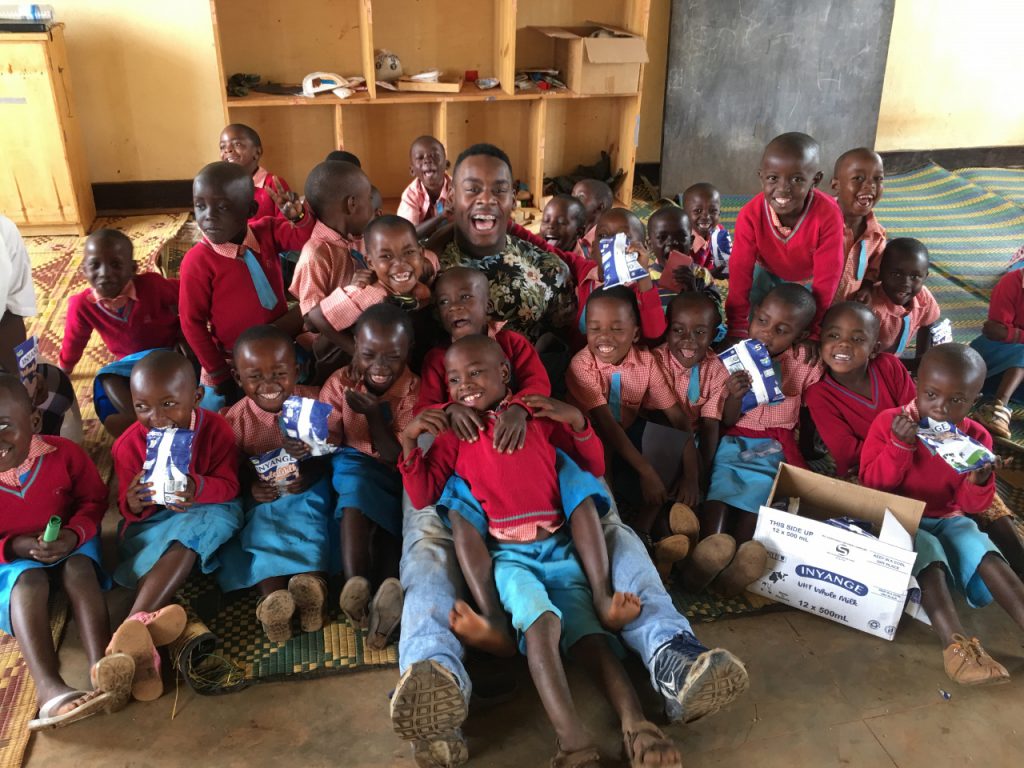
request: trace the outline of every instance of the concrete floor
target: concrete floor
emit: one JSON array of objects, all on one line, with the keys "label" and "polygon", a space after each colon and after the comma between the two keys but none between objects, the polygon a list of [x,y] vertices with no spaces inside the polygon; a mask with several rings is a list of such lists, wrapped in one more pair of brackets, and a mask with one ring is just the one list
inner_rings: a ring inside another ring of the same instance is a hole
[{"label": "concrete floor", "polygon": [[[971,689],[955,687],[942,672],[940,649],[929,628],[906,618],[894,642],[889,643],[797,611],[742,617],[696,626],[704,643],[727,647],[748,662],[751,691],[726,711],[691,725],[667,728],[683,750],[686,768],[764,768],[798,766],[937,768],[948,766],[1020,766],[1024,758],[1024,634],[994,605],[984,610],[964,611],[968,629],[978,634],[992,655],[1006,665],[1015,679],[1007,685]],[[394,669],[353,673],[315,680],[261,685],[226,697],[200,697],[172,686],[156,703],[131,703],[123,712],[34,736],[26,756],[28,768],[208,766],[414,766],[408,747],[390,732],[387,701],[398,675]],[[554,750],[554,737],[530,683],[524,663],[520,665],[521,691],[512,702],[470,716],[465,728],[470,744],[471,766],[530,768],[546,765]],[[580,671],[570,668],[570,680],[580,708],[610,766],[618,765],[621,747],[611,711]],[[60,653],[70,682],[85,683],[86,667],[73,621]],[[638,665],[630,668],[650,717],[661,725],[660,708]],[[113,595],[112,615],[124,615],[126,594]]]}]

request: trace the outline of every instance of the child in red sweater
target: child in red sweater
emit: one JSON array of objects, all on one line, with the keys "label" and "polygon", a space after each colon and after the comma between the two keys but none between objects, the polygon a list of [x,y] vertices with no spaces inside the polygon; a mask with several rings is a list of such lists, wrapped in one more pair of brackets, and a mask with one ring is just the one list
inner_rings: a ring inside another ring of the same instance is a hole
[{"label": "child in red sweater", "polygon": [[[134,666],[131,658],[121,654],[104,659],[104,651],[110,638],[109,618],[102,591],[110,586],[101,566],[99,533],[108,491],[91,461],[80,447],[60,437],[38,437],[39,416],[18,377],[0,373],[0,520],[0,629],[17,637],[37,692],[40,708],[39,717],[29,723],[29,730],[62,726],[100,712],[120,710],[128,700]],[[69,599],[91,667],[92,689],[76,691],[62,679],[49,623],[48,596],[53,588],[63,589]],[[56,538],[48,541],[43,531],[54,516],[62,523]]]},{"label": "child in red sweater", "polygon": [[1010,424],[1012,413],[1008,406],[1009,402],[1024,381],[1024,269],[1014,268],[1001,277],[991,294],[988,315],[982,329],[982,334],[970,343],[984,358],[988,369],[989,385],[995,388],[995,401],[982,406],[978,411],[978,418],[994,436],[1006,439],[1011,437]]},{"label": "child in red sweater", "polygon": [[250,217],[250,224],[265,216],[279,216],[279,208],[275,197],[289,192],[290,188],[283,178],[270,173],[260,165],[263,149],[260,136],[253,128],[244,124],[230,124],[223,129],[219,141],[219,149],[221,161],[237,164],[249,173],[253,179],[256,209]]},{"label": "child in red sweater", "polygon": [[[137,663],[132,695],[143,700],[159,698],[163,690],[155,646],[176,640],[176,633],[140,643],[134,632],[155,613],[158,617],[172,603],[174,596],[197,564],[203,573],[213,573],[220,564],[218,551],[242,525],[243,517],[239,494],[237,450],[231,428],[222,416],[197,407],[203,392],[196,386],[194,368],[184,356],[159,349],[136,363],[130,379],[133,404],[139,419],[114,442],[112,453],[122,522],[119,530],[121,562],[113,575],[118,584],[137,591],[128,619],[114,634]],[[152,484],[142,480],[147,451],[145,438],[151,429],[172,429],[194,431],[187,483],[177,502],[163,506],[154,504]],[[178,607],[179,633],[184,626],[184,612]]]},{"label": "child in red sweater", "polygon": [[540,235],[550,245],[562,251],[575,251],[578,241],[584,234],[586,212],[580,200],[567,194],[559,194],[552,197],[544,207],[540,228]]},{"label": "child in red sweater", "polygon": [[[401,618],[404,592],[396,576],[402,531],[402,482],[396,467],[400,452],[398,435],[409,422],[418,396],[419,378],[406,366],[414,335],[410,315],[392,304],[377,304],[363,312],[354,329],[355,347],[352,364],[334,373],[322,387],[320,398],[341,413],[343,449],[333,458],[333,484],[338,497],[334,517],[340,521],[341,563],[345,581],[339,605],[354,627],[368,625],[368,644],[377,650],[385,647]],[[370,581],[371,571],[385,575],[373,595]]]},{"label": "child in red sweater", "polygon": [[880,352],[878,338],[879,323],[877,318],[865,305],[854,302],[842,302],[830,308],[822,321],[821,344],[821,361],[827,370],[821,379],[807,390],[805,400],[813,421],[835,462],[836,474],[839,478],[857,477],[862,447],[872,422],[881,411],[905,404],[914,398],[915,386],[909,372],[895,356]]},{"label": "child in red sweater", "polygon": [[905,362],[912,371],[932,344],[931,327],[940,318],[940,307],[924,283],[929,273],[928,249],[918,240],[911,238],[896,238],[885,246],[879,270],[879,282],[872,287],[867,304],[880,320],[879,341],[882,350],[902,357],[912,336],[916,334],[915,360]]},{"label": "child in red sweater", "polygon": [[[334,513],[328,461],[311,455],[307,444],[285,436],[278,421],[285,402],[292,394],[317,400],[318,388],[297,385],[298,371],[293,343],[287,333],[271,325],[251,327],[241,335],[234,346],[234,375],[246,396],[223,414],[232,429],[238,448],[246,516],[244,528],[220,550],[222,565],[217,574],[218,583],[225,592],[257,586],[261,595],[255,612],[270,642],[284,642],[292,636],[292,619],[297,612],[302,632],[316,632],[322,628],[327,590],[325,579],[330,558],[329,523]],[[257,473],[252,461],[281,448],[299,465],[296,477],[285,485],[269,482]],[[332,417],[337,430],[338,412],[333,410]]]},{"label": "child in red sweater", "polygon": [[860,476],[863,485],[920,499],[927,505],[915,538],[917,557],[914,572],[921,588],[921,602],[944,647],[943,659],[946,673],[953,681],[966,685],[1005,681],[1010,677],[1004,667],[987,655],[977,638],[969,638],[956,612],[950,589],[960,590],[972,607],[986,606],[994,597],[1020,627],[1024,629],[1024,585],[986,534],[981,533],[972,517],[989,507],[996,493],[993,464],[960,475],[939,456],[933,454],[917,439],[918,423],[926,418],[951,424],[987,447],[993,445],[987,430],[966,416],[982,390],[986,374],[985,363],[976,351],[964,345],[948,343],[934,347],[923,356],[918,372],[916,399],[906,405],[881,412],[871,426],[862,453]]},{"label": "child in red sweater", "polygon": [[448,163],[444,146],[436,137],[425,135],[414,140],[409,149],[410,171],[413,179],[403,192],[397,214],[414,224],[418,240],[429,237],[447,220],[445,209],[452,192],[451,179],[447,172]]},{"label": "child in red sweater", "polygon": [[100,229],[90,235],[85,243],[82,270],[91,287],[69,298],[64,334],[58,364],[69,376],[80,359],[93,331],[97,331],[116,360],[100,369],[94,382],[94,404],[98,417],[108,431],[116,438],[135,420],[128,381],[132,365],[155,348],[173,348],[182,338],[178,312],[179,281],[167,279],[156,273],[136,274],[132,242],[124,233],[113,229]]},{"label": "child in red sweater", "polygon": [[844,219],[843,231],[845,260],[842,274],[833,303],[849,300],[867,301],[872,287],[877,280],[881,258],[886,242],[886,231],[876,219],[873,209],[882,196],[884,185],[884,169],[881,157],[875,152],[864,147],[846,151],[836,160],[831,185]]},{"label": "child in red sweater", "polygon": [[294,337],[301,332],[301,319],[297,310],[289,312],[278,253],[282,250],[299,250],[310,237],[315,221],[302,207],[281,198],[283,217],[263,217],[250,225],[248,221],[256,209],[251,176],[239,165],[218,161],[205,166],[194,180],[193,193],[196,224],[205,237],[185,254],[181,269],[180,311],[182,331],[203,368],[202,382],[215,390],[222,400],[234,402],[242,395],[230,374],[231,351],[239,333],[254,324],[274,324],[284,328]]},{"label": "child in red sweater", "polygon": [[[603,474],[603,451],[595,434],[577,408],[535,395],[528,400],[538,417],[530,421],[525,449],[509,455],[495,450],[489,434],[474,443],[464,443],[450,431],[443,411],[425,410],[402,432],[402,475],[412,503],[421,507],[436,501],[453,472],[465,477],[485,512],[484,520],[467,520],[456,510],[449,513],[459,562],[471,590],[486,618],[500,616],[502,605],[510,614],[543,704],[556,731],[558,746],[557,765],[596,762],[598,754],[574,710],[558,649],[578,655],[604,685],[607,696],[619,713],[628,757],[658,753],[663,765],[678,765],[679,755],[671,741],[643,716],[636,694],[611,648],[600,621],[619,629],[640,612],[637,596],[611,593],[608,557],[595,507],[565,497],[555,470],[555,448],[573,452],[582,466],[597,475]],[[491,426],[494,411],[502,408],[509,394],[510,367],[498,344],[485,336],[468,336],[452,344],[445,357],[451,397],[479,411]],[[493,652],[512,653],[515,647],[496,619],[478,618],[478,632],[463,634],[469,641]],[[421,434],[434,434],[437,439],[425,455],[416,443]],[[566,517],[560,510],[563,506],[574,511]],[[515,480],[530,477],[528,485]]]},{"label": "child in red sweater", "polygon": [[730,264],[730,287],[726,304],[727,324],[730,336],[737,339],[748,337],[751,308],[760,304],[770,289],[781,282],[796,282],[810,285],[818,309],[809,328],[810,338],[816,338],[821,317],[833,301],[843,268],[843,217],[835,201],[815,189],[822,177],[819,144],[804,133],[785,133],[773,139],[764,151],[758,173],[763,191],[742,208],[737,218]]}]

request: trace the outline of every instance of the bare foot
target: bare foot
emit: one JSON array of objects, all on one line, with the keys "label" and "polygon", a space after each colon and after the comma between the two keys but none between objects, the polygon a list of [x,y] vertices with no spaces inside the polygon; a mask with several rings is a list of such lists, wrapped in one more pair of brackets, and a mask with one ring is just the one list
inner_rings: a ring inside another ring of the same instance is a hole
[{"label": "bare foot", "polygon": [[450,628],[465,645],[502,657],[514,656],[518,650],[514,641],[507,632],[493,624],[470,607],[465,601],[457,600],[449,615]]},{"label": "bare foot", "polygon": [[595,598],[595,610],[599,620],[604,627],[610,631],[617,632],[637,618],[641,614],[642,603],[638,595],[631,593],[617,592],[610,596],[602,599]]}]

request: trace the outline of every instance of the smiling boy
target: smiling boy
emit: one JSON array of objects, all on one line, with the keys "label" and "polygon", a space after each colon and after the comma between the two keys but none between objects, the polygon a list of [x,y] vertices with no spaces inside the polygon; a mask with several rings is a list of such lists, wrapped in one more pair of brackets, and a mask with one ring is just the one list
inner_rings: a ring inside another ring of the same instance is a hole
[{"label": "smiling boy", "polygon": [[882,159],[876,152],[863,147],[846,151],[836,160],[831,186],[843,215],[844,223],[844,248],[845,260],[843,272],[834,301],[840,302],[851,298],[865,302],[872,286],[877,280],[879,265],[886,241],[886,232],[874,215],[873,209],[882,196],[884,187],[884,169]]}]

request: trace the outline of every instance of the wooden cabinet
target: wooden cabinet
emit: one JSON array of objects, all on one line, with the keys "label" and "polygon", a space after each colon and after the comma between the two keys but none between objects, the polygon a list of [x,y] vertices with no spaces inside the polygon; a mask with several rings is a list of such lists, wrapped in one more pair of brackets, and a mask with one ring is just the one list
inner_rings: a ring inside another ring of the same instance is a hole
[{"label": "wooden cabinet", "polygon": [[0,100],[0,211],[15,222],[23,234],[85,233],[95,218],[95,207],[72,94],[63,35],[63,25],[57,23],[48,32],[0,34]]},{"label": "wooden cabinet", "polygon": [[[612,96],[586,96],[566,91],[516,94],[513,76],[518,67],[537,65],[535,49],[523,30],[530,26],[578,26],[590,21],[619,27],[646,39],[650,0],[488,0],[470,4],[453,0],[312,0],[299,4],[283,4],[274,0],[211,0],[222,83],[233,73],[259,73],[265,81],[296,83],[313,71],[330,71],[344,76],[363,75],[369,90],[342,101],[329,92],[312,98],[258,94],[224,98],[225,123],[243,122],[258,130],[264,142],[264,165],[299,189],[310,169],[332,149],[345,149],[359,156],[364,168],[392,207],[409,181],[408,147],[417,136],[430,133],[443,141],[451,161],[468,145],[485,140],[503,148],[510,155],[514,174],[539,195],[544,177],[570,173],[577,165],[595,163],[603,149],[612,155],[612,166],[627,171],[617,196],[627,205],[631,200],[641,93]],[[397,93],[374,87],[373,51],[381,47],[397,53],[407,75],[432,68],[459,75],[469,70],[500,79],[501,87],[485,91],[466,83],[458,93]]]}]

